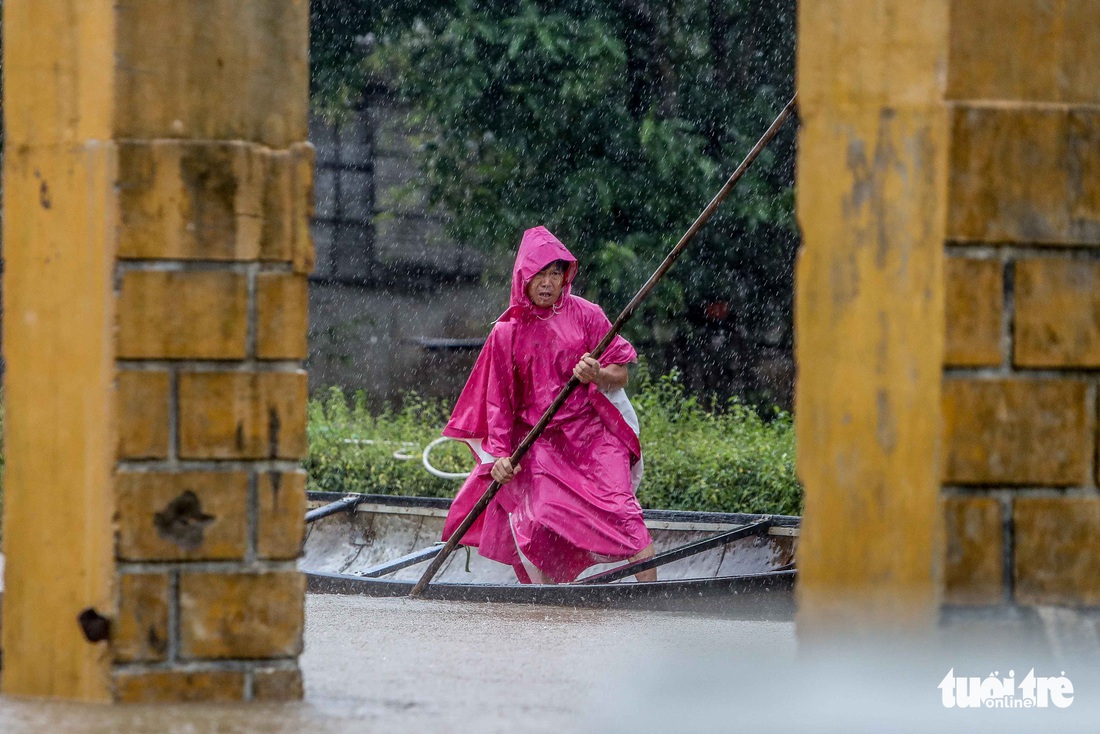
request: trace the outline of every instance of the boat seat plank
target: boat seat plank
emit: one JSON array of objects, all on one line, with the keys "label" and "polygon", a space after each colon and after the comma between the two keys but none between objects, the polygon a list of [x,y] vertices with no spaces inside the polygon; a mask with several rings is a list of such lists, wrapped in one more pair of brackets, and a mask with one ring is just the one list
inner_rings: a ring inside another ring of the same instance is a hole
[{"label": "boat seat plank", "polygon": [[582,584],[608,583],[685,558],[722,546],[739,539],[767,532],[772,524],[771,518],[765,518],[748,525],[656,555],[646,560],[627,564],[616,569],[584,578],[576,582]]},{"label": "boat seat plank", "polygon": [[417,564],[435,557],[443,547],[443,543],[441,542],[429,547],[406,554],[394,560],[379,564],[358,573],[359,576],[370,578],[377,578]]}]

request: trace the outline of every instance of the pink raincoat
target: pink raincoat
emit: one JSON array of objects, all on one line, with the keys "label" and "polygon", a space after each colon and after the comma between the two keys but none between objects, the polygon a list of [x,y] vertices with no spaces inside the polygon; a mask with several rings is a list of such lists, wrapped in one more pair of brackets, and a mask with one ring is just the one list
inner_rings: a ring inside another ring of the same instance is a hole
[{"label": "pink raincoat", "polygon": [[[559,583],[572,581],[589,565],[632,557],[651,543],[632,485],[631,469],[641,456],[637,435],[618,408],[592,383],[577,388],[524,458],[514,479],[502,488],[462,541],[478,548],[482,556],[513,566],[521,582],[531,582],[524,564],[531,564]],[[494,325],[443,434],[469,443],[480,463],[457,494],[445,524],[443,538],[448,539],[492,481],[490,473],[494,459],[510,455],[556,396],[585,352],[590,352],[612,326],[599,306],[570,293],[578,263],[564,245],[542,226],[524,233],[513,273],[510,307]],[[525,293],[532,276],[556,260],[569,261],[562,298],[551,308],[536,307]],[[617,336],[600,359],[601,365],[635,362],[637,353],[625,339]]]}]

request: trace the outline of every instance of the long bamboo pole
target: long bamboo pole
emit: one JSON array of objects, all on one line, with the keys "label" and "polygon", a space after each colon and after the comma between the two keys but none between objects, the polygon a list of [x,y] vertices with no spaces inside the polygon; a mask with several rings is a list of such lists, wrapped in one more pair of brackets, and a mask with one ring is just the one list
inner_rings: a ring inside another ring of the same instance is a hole
[{"label": "long bamboo pole", "polygon": [[[707,222],[749,167],[772,140],[795,109],[797,94],[791,99],[719,191],[670,252],[662,263],[618,316],[607,333],[590,353],[597,361],[618,333],[685,250],[697,233]],[[484,511],[502,485],[494,480],[432,561],[410,593],[410,597],[420,597],[436,574],[473,524]],[[530,430],[510,458],[513,467],[518,464],[580,382],[574,375],[568,381],[534,427]]]}]

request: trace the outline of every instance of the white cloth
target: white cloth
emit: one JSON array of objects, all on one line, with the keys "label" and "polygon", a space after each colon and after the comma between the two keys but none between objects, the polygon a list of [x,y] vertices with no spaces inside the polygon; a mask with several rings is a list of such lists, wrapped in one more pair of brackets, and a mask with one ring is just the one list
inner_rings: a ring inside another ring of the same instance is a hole
[{"label": "white cloth", "polygon": [[[635,434],[640,436],[640,421],[623,387],[609,391],[601,391],[618,410]],[[640,485],[644,471],[643,458],[640,457],[631,469],[632,488],[636,495]]]}]

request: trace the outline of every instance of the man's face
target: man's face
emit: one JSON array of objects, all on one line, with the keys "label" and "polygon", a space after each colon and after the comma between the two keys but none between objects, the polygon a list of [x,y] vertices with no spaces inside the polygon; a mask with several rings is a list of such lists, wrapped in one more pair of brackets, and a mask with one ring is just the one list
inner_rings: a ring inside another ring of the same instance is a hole
[{"label": "man's face", "polygon": [[565,269],[555,263],[540,271],[530,280],[527,289],[527,294],[532,303],[539,307],[547,308],[558,302],[563,290],[565,281]]}]

